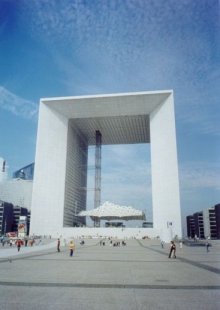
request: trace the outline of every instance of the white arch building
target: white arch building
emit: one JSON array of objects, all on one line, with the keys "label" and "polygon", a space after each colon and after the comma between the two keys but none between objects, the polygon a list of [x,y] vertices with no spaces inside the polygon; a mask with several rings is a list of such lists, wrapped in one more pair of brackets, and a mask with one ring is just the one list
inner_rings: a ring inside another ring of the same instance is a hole
[{"label": "white arch building", "polygon": [[40,103],[34,177],[32,201],[31,234],[49,234],[53,236],[72,234],[77,228],[71,228],[75,214],[86,209],[86,190],[88,145],[95,145],[95,133],[98,129],[102,135],[102,144],[119,144],[150,143],[151,151],[152,195],[154,228],[147,232],[143,228],[143,235],[159,235],[163,240],[168,241],[177,234],[180,238],[182,234],[179,189],[174,107],[173,91],[162,91],[130,93],[54,98],[41,99]]}]

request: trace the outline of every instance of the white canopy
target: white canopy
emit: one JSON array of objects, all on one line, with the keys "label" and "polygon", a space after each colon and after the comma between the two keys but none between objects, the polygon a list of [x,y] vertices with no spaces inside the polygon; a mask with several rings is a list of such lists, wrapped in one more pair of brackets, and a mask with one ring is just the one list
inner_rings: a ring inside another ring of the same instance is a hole
[{"label": "white canopy", "polygon": [[82,211],[77,215],[80,216],[89,216],[92,218],[96,218],[108,220],[112,219],[133,220],[145,220],[145,215],[143,211],[132,208],[134,207],[128,206],[123,206],[117,205],[107,201],[104,204],[97,208],[86,211]]}]

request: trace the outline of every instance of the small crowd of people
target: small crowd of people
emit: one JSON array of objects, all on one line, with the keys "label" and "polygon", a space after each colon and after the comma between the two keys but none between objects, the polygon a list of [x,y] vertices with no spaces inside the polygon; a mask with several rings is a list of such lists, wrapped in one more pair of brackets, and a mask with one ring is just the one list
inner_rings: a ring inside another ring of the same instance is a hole
[{"label": "small crowd of people", "polygon": [[[122,245],[120,246],[125,246],[127,245],[125,241],[123,239],[120,243],[120,241],[113,241],[110,237],[109,240],[109,245],[116,247]],[[72,257],[74,253],[75,249],[75,244],[73,240],[70,240],[69,245],[68,243],[69,251],[69,256]],[[60,248],[61,244],[60,238],[58,238],[57,241],[57,252],[60,252]],[[106,240],[100,240],[99,244],[101,245],[99,246],[105,246],[106,244]],[[79,244],[83,246],[85,243],[85,241],[83,240],[81,240]],[[66,241],[64,238],[64,246],[67,246]]]},{"label": "small crowd of people", "polygon": [[[26,246],[33,246],[35,242],[36,242],[34,238],[31,238],[31,239],[27,237],[21,238],[9,238],[2,236],[4,237],[1,237],[0,241],[3,247],[7,244],[11,247],[12,247],[16,246],[19,252],[22,246],[28,247]],[[40,238],[38,241],[38,244],[40,244],[41,240]]]},{"label": "small crowd of people", "polygon": [[[120,241],[117,240],[115,241],[110,238],[108,238],[109,244],[110,246],[117,247],[123,245],[121,246],[126,246],[126,242],[124,240]],[[100,240],[100,246],[104,246],[106,245],[106,241],[104,240]]]},{"label": "small crowd of people", "polygon": [[112,245],[115,247],[122,245],[122,246],[126,246],[126,242],[124,240],[120,242],[120,241],[113,242]]},{"label": "small crowd of people", "polygon": [[[69,253],[70,257],[72,257],[74,253],[75,248],[75,244],[73,240],[70,240],[69,245]],[[60,247],[61,243],[59,237],[57,240],[57,252],[60,252]],[[85,243],[84,240],[81,240],[80,244],[83,245]],[[64,242],[65,246],[66,244],[66,239]]]}]

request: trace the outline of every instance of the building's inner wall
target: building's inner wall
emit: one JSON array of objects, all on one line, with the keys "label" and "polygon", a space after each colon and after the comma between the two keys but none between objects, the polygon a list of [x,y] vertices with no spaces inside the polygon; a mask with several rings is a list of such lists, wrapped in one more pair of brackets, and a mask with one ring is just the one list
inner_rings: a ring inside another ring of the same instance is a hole
[{"label": "building's inner wall", "polygon": [[68,227],[85,225],[85,218],[76,216],[80,211],[86,209],[87,191],[87,173],[88,151],[88,145],[95,145],[95,134],[96,130],[100,130],[102,137],[102,143],[106,145],[119,144],[132,144],[149,142],[149,115],[134,115],[134,116],[90,118],[78,119],[79,118],[70,119],[68,124],[67,147],[66,172],[65,187],[65,193],[63,219],[63,226]]},{"label": "building's inner wall", "polygon": [[65,227],[80,226],[85,224],[85,218],[77,217],[77,214],[81,211],[86,209],[87,181],[87,169],[88,147],[87,141],[85,137],[79,130],[75,127],[73,122],[69,122],[68,130],[68,134],[66,166],[65,196],[64,203],[63,226]]}]

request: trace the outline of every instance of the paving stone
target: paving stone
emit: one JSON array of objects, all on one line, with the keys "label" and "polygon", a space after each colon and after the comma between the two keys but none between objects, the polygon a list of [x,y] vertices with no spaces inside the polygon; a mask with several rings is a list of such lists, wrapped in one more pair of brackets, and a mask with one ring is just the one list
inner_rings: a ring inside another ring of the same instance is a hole
[{"label": "paving stone", "polygon": [[133,310],[148,309],[204,309],[209,310],[220,309],[220,242],[216,242],[208,254],[203,248],[189,247],[184,246],[181,250],[177,248],[177,259],[168,259],[168,253],[169,249],[167,244],[163,250],[157,240],[127,240],[127,246],[113,247],[106,240],[106,246],[100,246],[98,239],[87,239],[82,247],[76,239],[76,250],[73,257],[69,256],[68,247],[62,246],[60,254],[56,250],[56,240],[43,245],[27,248],[22,248],[19,254],[16,249],[0,249],[0,310],[13,310],[18,309],[27,310],[90,309],[114,310],[119,309]]}]

